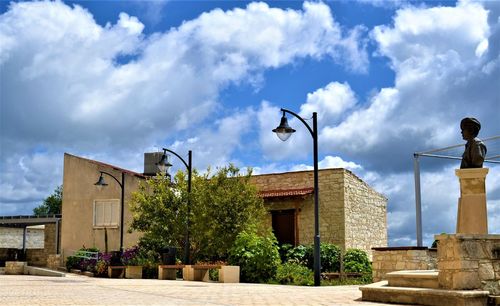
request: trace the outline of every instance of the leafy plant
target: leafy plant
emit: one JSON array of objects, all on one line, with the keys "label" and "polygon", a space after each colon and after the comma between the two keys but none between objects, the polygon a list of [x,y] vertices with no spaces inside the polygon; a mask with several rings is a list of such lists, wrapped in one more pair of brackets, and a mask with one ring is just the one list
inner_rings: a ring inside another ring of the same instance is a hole
[{"label": "leafy plant", "polygon": [[[143,235],[139,244],[150,246],[154,252],[159,253],[161,249],[171,246],[175,247],[179,250],[184,250],[187,215],[187,202],[190,197],[190,232],[197,235],[190,235],[190,261],[203,260],[207,261],[226,260],[230,249],[239,233],[250,226],[260,225],[266,212],[262,199],[258,196],[256,188],[250,182],[251,170],[244,176],[233,164],[219,169],[214,173],[209,168],[203,176],[196,171],[192,172],[192,189],[191,194],[187,193],[187,180],[185,172],[180,171],[175,175],[173,184],[161,177],[147,180],[133,196],[131,203],[131,210],[133,214],[131,229],[141,231]],[[184,258],[182,252],[179,257]]]},{"label": "leafy plant", "polygon": [[277,273],[275,278],[277,282],[281,284],[300,285],[305,285],[310,286],[314,284],[313,271],[302,265],[292,262],[288,262],[278,266]]},{"label": "leafy plant", "polygon": [[126,249],[122,254],[121,260],[124,265],[129,266],[140,265],[141,261],[141,259],[139,255],[139,248],[138,246],[134,246],[134,247]]},{"label": "leafy plant", "polygon": [[321,272],[335,272],[340,271],[340,257],[341,249],[337,245],[325,243],[320,243]]},{"label": "leafy plant", "polygon": [[240,265],[241,281],[250,282],[266,282],[275,277],[280,260],[277,244],[277,240],[272,232],[269,229],[260,236],[254,228],[252,229],[243,231],[237,236],[233,246],[230,250],[228,260],[230,265]]},{"label": "leafy plant", "polygon": [[346,251],[343,259],[344,271],[347,272],[372,273],[371,264],[367,255],[365,251],[358,249],[350,249]]},{"label": "leafy plant", "polygon": [[[341,251],[339,247],[333,244],[325,243],[320,243],[320,248],[321,272],[338,272],[340,269],[340,253]],[[289,250],[285,256],[286,262],[290,262],[300,264],[312,269],[314,268],[314,245],[300,245],[296,247]]]},{"label": "leafy plant", "polygon": [[78,269],[80,268],[80,264],[81,258],[79,257],[72,256],[68,256],[66,259],[66,267],[67,271],[70,271],[72,269]]},{"label": "leafy plant", "polygon": [[299,245],[289,250],[288,250],[285,256],[285,258],[284,262],[290,262],[300,264],[306,266],[308,265],[308,260],[309,262],[308,255],[310,253],[312,253],[312,246]]}]

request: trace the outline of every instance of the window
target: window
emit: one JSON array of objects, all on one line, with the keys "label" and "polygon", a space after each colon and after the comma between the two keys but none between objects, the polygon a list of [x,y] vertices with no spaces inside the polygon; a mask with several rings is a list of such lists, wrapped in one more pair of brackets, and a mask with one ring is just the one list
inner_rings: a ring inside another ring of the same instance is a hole
[{"label": "window", "polygon": [[113,199],[108,200],[94,200],[94,216],[93,223],[94,227],[118,227],[119,221],[119,200]]}]

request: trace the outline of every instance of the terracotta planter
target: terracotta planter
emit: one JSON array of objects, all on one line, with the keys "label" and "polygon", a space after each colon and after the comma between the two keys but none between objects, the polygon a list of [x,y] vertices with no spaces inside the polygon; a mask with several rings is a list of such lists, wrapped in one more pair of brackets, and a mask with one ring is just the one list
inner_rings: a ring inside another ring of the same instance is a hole
[{"label": "terracotta planter", "polygon": [[126,266],[125,274],[125,278],[132,279],[142,279],[142,266]]}]

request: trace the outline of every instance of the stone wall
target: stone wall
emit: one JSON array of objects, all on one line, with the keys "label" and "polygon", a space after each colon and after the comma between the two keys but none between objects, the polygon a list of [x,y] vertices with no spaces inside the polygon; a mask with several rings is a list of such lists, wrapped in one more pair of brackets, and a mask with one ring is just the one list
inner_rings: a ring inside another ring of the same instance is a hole
[{"label": "stone wall", "polygon": [[47,255],[45,251],[45,249],[27,249],[26,252],[26,262],[31,266],[37,266],[41,267],[42,266],[46,266]]},{"label": "stone wall", "polygon": [[[0,227],[0,248],[13,248],[22,249],[23,245],[23,234],[24,228]],[[44,248],[44,228],[39,226],[35,227],[27,227],[26,244],[26,249],[39,248]]]},{"label": "stone wall", "polygon": [[360,179],[350,172],[346,171],[344,177],[345,209],[345,248],[355,248],[369,250],[374,246],[381,247],[387,246],[387,198],[377,192]]},{"label": "stone wall", "polygon": [[377,282],[385,279],[385,275],[390,272],[405,270],[431,270],[436,269],[437,257],[437,249],[429,249],[426,247],[389,247],[387,248],[373,248],[373,259],[372,263],[373,277],[373,281]]},{"label": "stone wall", "polygon": [[461,290],[464,289],[478,289],[487,290],[494,295],[500,295],[500,235],[459,234],[449,235],[444,234],[434,236],[438,243],[438,264],[439,274],[438,278],[440,287],[447,289]]},{"label": "stone wall", "polygon": [[[371,258],[371,248],[375,246],[387,246],[387,234],[386,211],[387,199],[378,193],[348,170],[342,169],[324,169],[319,171],[319,183],[320,231],[321,241],[339,245],[342,249],[353,248],[359,248],[365,250]],[[278,198],[266,201],[267,210],[295,209],[298,213],[297,220],[299,244],[312,244],[314,240],[314,198],[312,194],[301,198],[293,197]],[[252,181],[260,191],[295,189],[314,187],[313,171],[299,171],[286,173],[259,175],[253,176]]]},{"label": "stone wall", "polygon": [[47,255],[50,254],[56,254],[57,252],[56,247],[57,249],[57,243],[56,238],[57,240],[56,233],[56,223],[52,223],[50,224],[46,224],[45,227],[44,248]]}]

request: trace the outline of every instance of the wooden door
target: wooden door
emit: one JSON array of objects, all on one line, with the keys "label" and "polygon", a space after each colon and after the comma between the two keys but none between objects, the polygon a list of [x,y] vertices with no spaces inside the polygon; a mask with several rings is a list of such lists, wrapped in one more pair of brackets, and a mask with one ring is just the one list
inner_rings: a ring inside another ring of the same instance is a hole
[{"label": "wooden door", "polygon": [[275,235],[280,245],[285,244],[290,244],[295,246],[295,210],[291,209],[293,210],[288,210],[272,211],[272,227]]}]

